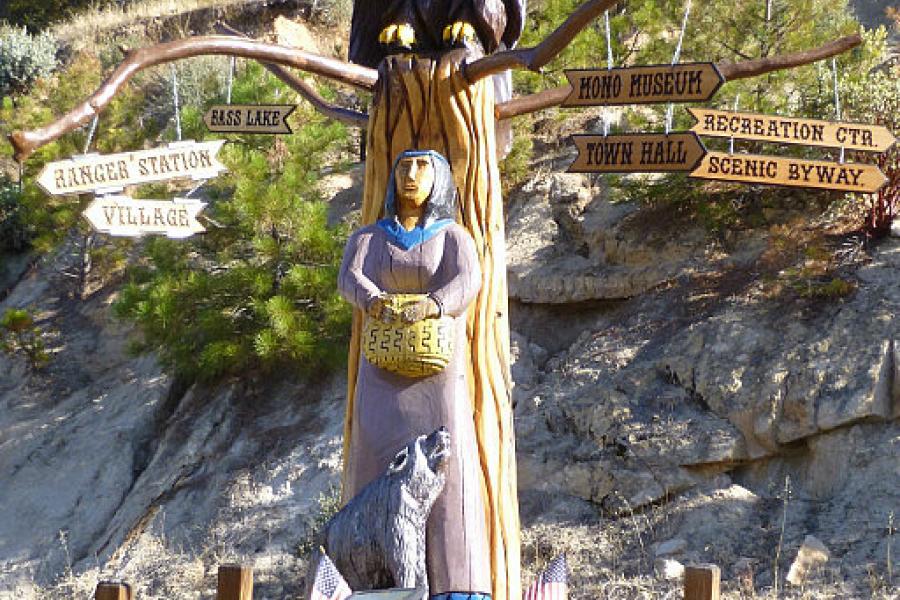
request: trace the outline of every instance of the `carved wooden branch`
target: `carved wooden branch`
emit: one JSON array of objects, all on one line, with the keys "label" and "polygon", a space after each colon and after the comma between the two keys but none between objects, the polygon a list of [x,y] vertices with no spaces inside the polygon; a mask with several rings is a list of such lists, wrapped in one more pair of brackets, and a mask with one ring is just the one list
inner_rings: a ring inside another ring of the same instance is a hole
[{"label": "carved wooden branch", "polygon": [[[861,35],[856,34],[835,40],[815,49],[790,54],[733,63],[718,63],[717,67],[727,81],[753,77],[774,71],[809,64],[842,53],[855,47],[862,43]],[[571,86],[566,85],[515,99],[497,105],[496,114],[498,119],[506,119],[534,112],[561,104],[571,94]]]},{"label": "carved wooden branch", "polygon": [[[352,126],[365,127],[368,122],[368,114],[341,107],[328,102],[316,91],[314,87],[298,76],[279,65],[267,62],[262,62],[264,67],[301,95],[306,100],[318,111],[328,117]],[[224,23],[216,23],[216,28],[220,33],[245,38],[249,36]]]},{"label": "carved wooden branch", "polygon": [[530,48],[523,48],[499,52],[477,60],[465,67],[464,76],[471,83],[488,76],[513,68],[522,67],[532,70],[538,70],[548,63],[570,44],[574,37],[579,33],[591,22],[605,11],[616,4],[618,0],[590,0],[583,4],[566,19],[567,20],[537,46]]},{"label": "carved wooden branch", "polygon": [[23,161],[37,148],[56,139],[65,133],[86,124],[106,106],[127,81],[142,69],[185,58],[204,55],[230,55],[295,67],[367,90],[372,90],[377,80],[377,70],[294,49],[255,41],[223,36],[208,36],[185,39],[156,45],[134,51],[120,64],[91,97],[48,126],[27,132],[16,131],[8,137],[14,148],[16,160]]}]

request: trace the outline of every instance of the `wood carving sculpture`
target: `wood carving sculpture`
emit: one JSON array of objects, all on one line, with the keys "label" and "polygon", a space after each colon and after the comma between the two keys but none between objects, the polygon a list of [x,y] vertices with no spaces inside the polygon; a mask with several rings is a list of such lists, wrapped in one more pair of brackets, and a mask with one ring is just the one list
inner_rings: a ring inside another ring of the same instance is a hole
[{"label": "wood carving sculpture", "polygon": [[[457,222],[457,190],[447,161],[434,151],[407,151],[400,154],[387,185],[383,207],[384,218],[355,232],[348,240],[337,284],[343,296],[370,319],[397,320],[409,323],[442,316],[452,318],[453,351],[448,365],[437,374],[413,379],[372,365],[365,356],[359,356],[355,395],[351,398],[353,429],[345,459],[345,495],[354,496],[380,474],[406,439],[445,425],[454,434],[454,445],[445,457],[446,484],[431,513],[426,531],[428,575],[432,595],[455,592],[491,594],[491,574],[488,562],[488,537],[472,403],[467,378],[467,309],[477,295],[482,281],[479,260],[472,237]],[[393,314],[389,300],[393,294],[423,293],[418,303],[409,306],[400,314]]]},{"label": "wood carving sculpture", "polygon": [[[324,537],[326,551],[352,590],[395,587],[428,589],[425,557],[426,523],[434,502],[444,487],[448,453],[452,452],[451,434],[442,427],[426,436],[421,435],[407,443],[396,455],[380,476],[366,486],[326,524]],[[313,569],[319,563],[315,558],[309,562]]]},{"label": "wood carving sculpture", "polygon": [[[482,274],[481,288],[466,317],[467,348],[466,379],[474,409],[474,427],[486,515],[493,600],[520,600],[519,535],[514,440],[510,394],[504,226],[495,134],[497,126],[512,117],[559,105],[572,91],[569,85],[497,103],[491,77],[511,69],[540,69],[562,51],[583,28],[616,4],[616,0],[588,0],[537,47],[501,50],[477,59],[479,49],[461,48],[418,55],[389,56],[375,69],[297,50],[234,37],[218,36],[189,38],[134,51],[111,73],[96,93],[51,124],[30,132],[16,132],[10,136],[17,160],[25,160],[36,148],[90,122],[138,70],[171,61],[205,54],[224,54],[258,60],[326,115],[352,125],[368,127],[366,177],[362,211],[364,224],[374,224],[381,216],[393,164],[400,153],[409,148],[436,149],[448,159],[459,194],[459,223],[471,235]],[[855,34],[805,52],[717,65],[726,80],[746,78],[821,60],[860,45],[861,37]],[[297,68],[375,93],[369,114],[331,105],[307,83],[283,67]],[[359,426],[354,417],[363,311],[355,311],[350,353],[347,419],[345,427],[345,456],[349,455]],[[517,4],[503,1],[509,25]],[[498,0],[484,0],[483,5],[499,6]],[[376,28],[385,25],[379,17]]]}]

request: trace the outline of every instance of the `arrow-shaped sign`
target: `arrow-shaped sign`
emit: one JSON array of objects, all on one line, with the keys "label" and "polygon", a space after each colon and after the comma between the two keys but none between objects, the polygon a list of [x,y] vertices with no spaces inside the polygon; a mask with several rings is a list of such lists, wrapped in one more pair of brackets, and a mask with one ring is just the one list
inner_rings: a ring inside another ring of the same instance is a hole
[{"label": "arrow-shaped sign", "polygon": [[61,195],[101,190],[120,189],[125,186],[179,178],[210,179],[227,169],[215,157],[224,143],[224,139],[206,142],[186,141],[148,150],[107,155],[85,155],[46,164],[38,176],[37,182],[48,194]]},{"label": "arrow-shaped sign", "polygon": [[215,105],[206,112],[203,119],[210,131],[221,133],[289,134],[293,132],[287,122],[287,117],[298,107],[294,105],[272,105]]},{"label": "arrow-shaped sign", "polygon": [[568,172],[599,172],[604,173],[627,172],[658,172],[691,171],[699,163],[706,151],[701,141],[693,132],[673,132],[669,134],[642,133],[610,135],[574,135],[573,138],[579,153]]},{"label": "arrow-shaped sign", "polygon": [[700,108],[687,108],[697,122],[690,130],[702,136],[727,137],[770,142],[830,147],[876,152],[885,152],[896,142],[895,137],[886,127],[874,125],[798,118]]},{"label": "arrow-shaped sign", "polygon": [[566,75],[572,88],[569,97],[561,104],[565,107],[662,103],[673,102],[698,102],[710,99],[725,81],[714,63],[682,63],[673,65],[653,65],[607,69],[565,70]]},{"label": "arrow-shaped sign", "polygon": [[708,152],[700,164],[689,176],[696,178],[797,187],[829,189],[863,193],[875,193],[888,181],[877,165],[859,163],[842,163],[748,154],[731,154],[719,152]]},{"label": "arrow-shaped sign", "polygon": [[206,205],[201,201],[177,197],[173,200],[151,200],[135,199],[122,195],[110,195],[96,198],[88,206],[83,214],[96,231],[116,236],[135,237],[147,234],[165,235],[171,238],[184,238],[206,230],[197,220],[197,216]]}]

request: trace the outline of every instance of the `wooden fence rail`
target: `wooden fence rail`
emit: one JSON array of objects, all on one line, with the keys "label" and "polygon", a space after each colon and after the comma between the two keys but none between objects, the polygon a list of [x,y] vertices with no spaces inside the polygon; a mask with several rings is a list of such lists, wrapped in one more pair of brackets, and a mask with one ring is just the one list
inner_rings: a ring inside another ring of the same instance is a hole
[{"label": "wooden fence rail", "polygon": [[[216,600],[252,600],[253,577],[252,568],[231,564],[233,565],[221,565],[218,570],[217,593]],[[131,587],[128,583],[103,581],[98,584],[95,591],[94,600],[135,600]]]},{"label": "wooden fence rail", "polygon": [[[684,575],[684,600],[720,600],[720,590],[721,572],[718,566],[710,564],[686,565]],[[253,578],[252,568],[239,565],[229,564],[220,566],[218,570],[217,600],[252,600]],[[136,600],[128,583],[111,582],[100,582],[96,589],[94,600]]]}]

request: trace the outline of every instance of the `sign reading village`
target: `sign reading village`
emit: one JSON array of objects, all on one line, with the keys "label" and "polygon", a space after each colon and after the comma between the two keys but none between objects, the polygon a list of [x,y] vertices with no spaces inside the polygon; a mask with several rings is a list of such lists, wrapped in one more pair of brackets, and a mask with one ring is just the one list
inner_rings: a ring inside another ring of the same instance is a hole
[{"label": "sign reading village", "polygon": [[609,69],[565,70],[566,75],[572,88],[571,95],[562,103],[563,107],[664,103],[671,102],[698,102],[710,99],[724,82],[724,78],[714,63],[683,63],[672,65],[656,65]]},{"label": "sign reading village", "polygon": [[83,214],[96,231],[115,236],[135,237],[147,234],[156,234],[165,235],[171,238],[184,238],[206,230],[197,220],[197,216],[206,204],[197,200],[176,198],[175,201],[134,199],[121,195],[109,195],[93,199]]},{"label": "sign reading village", "polygon": [[700,164],[689,176],[696,178],[798,187],[829,189],[863,193],[875,193],[888,181],[877,165],[859,163],[836,163],[823,161],[745,154],[731,154],[719,152],[708,152]]},{"label": "sign reading village", "polygon": [[611,135],[574,135],[573,139],[579,153],[576,159],[570,167],[568,172],[595,172],[604,173],[627,172],[663,172],[690,171],[695,168],[705,154],[705,148],[697,136],[689,132],[673,132],[669,134],[640,133]]},{"label": "sign reading village", "polygon": [[877,152],[886,152],[896,141],[891,131],[882,126],[798,118],[700,108],[687,108],[697,122],[690,130],[700,135],[718,137],[733,137],[742,139],[778,143],[799,144],[811,146],[840,147],[850,150]]},{"label": "sign reading village", "polygon": [[205,113],[203,120],[210,131],[220,133],[289,134],[293,132],[287,122],[287,117],[296,109],[296,105],[217,105],[212,107]]},{"label": "sign reading village", "polygon": [[85,155],[46,164],[38,176],[37,183],[50,195],[73,194],[107,189],[120,189],[125,186],[172,179],[189,178],[197,180],[213,178],[227,169],[215,158],[225,140],[217,140],[206,142],[185,141],[149,150],[107,155]]}]

